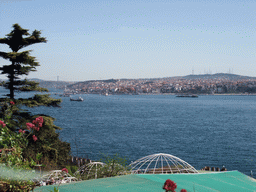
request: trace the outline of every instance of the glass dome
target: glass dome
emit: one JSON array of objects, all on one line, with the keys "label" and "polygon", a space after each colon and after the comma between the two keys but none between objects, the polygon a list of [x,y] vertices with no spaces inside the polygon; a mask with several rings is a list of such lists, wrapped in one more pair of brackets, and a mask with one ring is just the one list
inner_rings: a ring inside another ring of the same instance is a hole
[{"label": "glass dome", "polygon": [[131,168],[131,172],[134,174],[161,174],[180,173],[198,173],[198,171],[192,166],[179,158],[169,154],[159,153],[158,153],[141,158],[133,162],[129,165]]}]

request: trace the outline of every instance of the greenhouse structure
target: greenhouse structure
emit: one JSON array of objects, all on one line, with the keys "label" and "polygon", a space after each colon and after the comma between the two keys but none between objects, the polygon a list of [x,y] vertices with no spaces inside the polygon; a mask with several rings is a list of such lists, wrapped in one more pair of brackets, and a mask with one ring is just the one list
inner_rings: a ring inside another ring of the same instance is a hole
[{"label": "greenhouse structure", "polygon": [[[90,192],[97,191],[108,192],[135,191],[133,192],[163,191],[163,185],[168,178],[177,184],[176,192],[182,189],[186,189],[187,192],[213,192],[220,191],[231,192],[238,191],[251,192],[256,191],[256,180],[238,171],[226,171],[222,172],[198,171],[192,166],[186,162],[172,155],[162,153],[158,153],[141,158],[131,163],[129,166],[131,170],[129,174],[118,176],[74,182],[67,184],[62,184],[58,186],[59,191],[64,192],[69,192],[74,191],[81,192],[85,191]],[[104,164],[100,162],[94,162],[97,164],[90,164],[82,169],[80,169],[80,172],[91,174],[92,170],[97,170],[104,166]],[[51,190],[53,191],[56,185],[37,187],[34,192],[45,192]]]}]

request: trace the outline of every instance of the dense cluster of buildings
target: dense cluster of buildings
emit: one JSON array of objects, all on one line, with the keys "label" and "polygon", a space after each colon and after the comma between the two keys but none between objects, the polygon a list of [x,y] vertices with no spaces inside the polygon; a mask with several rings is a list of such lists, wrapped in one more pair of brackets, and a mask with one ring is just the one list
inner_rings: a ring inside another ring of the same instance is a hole
[{"label": "dense cluster of buildings", "polygon": [[[35,81],[39,82],[41,87],[50,88],[56,88],[65,89],[71,93],[105,94],[166,94],[164,93],[173,94],[226,94],[230,93],[239,94],[256,94],[256,77],[251,77],[241,76],[232,74],[228,74],[220,73],[222,74],[206,75],[190,75],[182,77],[159,78],[155,79],[121,79],[99,80],[79,82],[49,81],[37,80]],[[0,86],[4,82],[0,80]]]},{"label": "dense cluster of buildings", "polygon": [[124,79],[114,80],[114,79],[102,81],[93,81],[79,82],[68,86],[69,89],[84,93],[95,94],[147,94],[176,93],[207,94],[230,93],[256,93],[256,78],[243,78],[243,76],[236,76],[218,75],[214,76],[212,75],[203,77],[191,76],[169,78],[153,79]]}]

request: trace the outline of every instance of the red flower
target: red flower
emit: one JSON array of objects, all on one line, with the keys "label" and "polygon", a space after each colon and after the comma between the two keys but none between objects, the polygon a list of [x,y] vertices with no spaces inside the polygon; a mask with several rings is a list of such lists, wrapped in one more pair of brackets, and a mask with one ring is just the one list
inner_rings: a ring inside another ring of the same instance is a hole
[{"label": "red flower", "polygon": [[23,130],[19,129],[19,133],[23,132],[21,131]]},{"label": "red flower", "polygon": [[10,101],[10,104],[12,105],[16,104],[12,101]]},{"label": "red flower", "polygon": [[0,152],[2,152],[2,149],[0,149]]},{"label": "red flower", "polygon": [[38,140],[36,139],[38,138],[34,135],[32,136],[34,141]]},{"label": "red flower", "polygon": [[43,123],[43,117],[40,116],[36,118],[36,121],[39,123]]},{"label": "red flower", "polygon": [[25,130],[23,130],[23,133],[25,133]]},{"label": "red flower", "polygon": [[34,124],[30,123],[26,123],[27,129],[30,130],[30,128],[34,128],[36,126]]},{"label": "red flower", "polygon": [[3,128],[4,127],[7,125],[2,121],[0,119],[0,126],[1,124]]},{"label": "red flower", "polygon": [[40,117],[38,117],[34,120],[31,122],[35,125],[34,126],[33,128],[38,131],[39,131],[39,128],[43,126],[43,119],[40,115]]},{"label": "red flower", "polygon": [[179,192],[187,192],[187,190],[183,189]]},{"label": "red flower", "polygon": [[68,170],[65,168],[63,168],[62,171],[68,173]]},{"label": "red flower", "polygon": [[175,192],[175,190],[177,187],[176,183],[175,183],[169,179],[167,179],[164,184],[163,189],[165,189],[167,191]]}]

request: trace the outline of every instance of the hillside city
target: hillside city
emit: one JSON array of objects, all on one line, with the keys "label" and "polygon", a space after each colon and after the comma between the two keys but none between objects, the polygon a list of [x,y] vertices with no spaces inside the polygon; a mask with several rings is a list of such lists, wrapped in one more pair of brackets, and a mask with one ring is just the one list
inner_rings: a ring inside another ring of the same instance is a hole
[{"label": "hillside city", "polygon": [[[191,75],[180,77],[157,78],[153,79],[120,79],[98,80],[76,82],[56,81],[47,81],[36,79],[31,79],[31,80],[39,82],[41,87],[49,88],[53,88],[64,89],[64,94],[84,93],[89,94],[130,94],[134,95],[141,94],[256,94],[256,77],[250,77],[237,75],[233,74],[223,73],[219,73],[211,75],[209,74],[201,75]],[[1,80],[0,83],[1,86]]]},{"label": "hillside city", "polygon": [[66,86],[66,90],[73,92],[81,93],[96,94],[161,94],[167,93],[180,94],[216,94],[233,93],[240,94],[242,93],[247,94],[252,93],[256,93],[256,78],[254,77],[238,76],[240,75],[229,74],[219,73],[221,74],[207,75],[192,75],[181,77],[160,78],[156,79],[116,79],[91,81],[79,82]]}]

